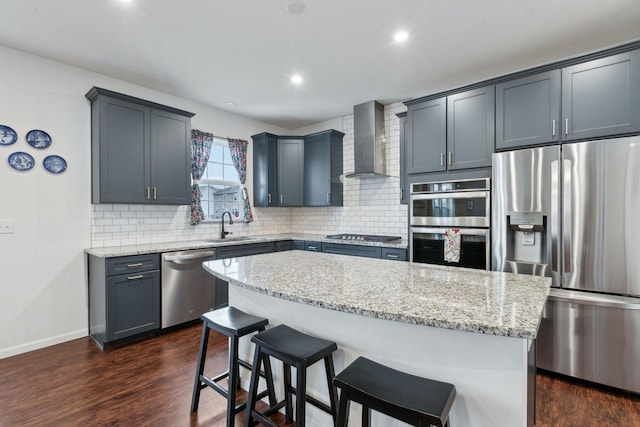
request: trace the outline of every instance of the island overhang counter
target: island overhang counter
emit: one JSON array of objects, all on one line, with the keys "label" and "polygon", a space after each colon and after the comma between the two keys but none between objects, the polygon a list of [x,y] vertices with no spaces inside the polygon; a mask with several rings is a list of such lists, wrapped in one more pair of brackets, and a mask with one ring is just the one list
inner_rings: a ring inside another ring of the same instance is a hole
[{"label": "island overhang counter", "polygon": [[[458,393],[450,415],[452,426],[527,426],[533,421],[531,368],[535,337],[551,283],[549,278],[420,264],[301,251],[286,251],[203,263],[206,270],[229,283],[229,300],[231,305],[253,314],[268,317],[271,325],[284,323],[303,332],[335,341],[339,348],[334,357],[337,373],[360,355],[405,372],[455,384]],[[308,388],[313,396],[326,396],[326,382],[322,368],[313,366],[308,373]],[[307,425],[323,426],[332,424],[328,416],[309,407],[307,413]],[[373,426],[405,425],[374,413]],[[247,339],[242,341],[241,354],[247,361],[252,356]],[[359,421],[359,405],[352,405],[350,421]],[[245,373],[242,384],[247,387],[248,377]],[[278,385],[280,371],[273,372]]]}]

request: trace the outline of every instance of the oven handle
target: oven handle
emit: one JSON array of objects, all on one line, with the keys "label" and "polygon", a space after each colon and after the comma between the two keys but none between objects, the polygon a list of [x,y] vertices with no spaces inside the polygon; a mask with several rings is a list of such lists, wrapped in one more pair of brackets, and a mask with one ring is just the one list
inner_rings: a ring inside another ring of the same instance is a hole
[{"label": "oven handle", "polygon": [[482,236],[489,237],[490,229],[486,228],[470,228],[448,227],[411,227],[411,234],[419,233],[440,234],[444,234],[445,231],[449,229],[456,229],[460,230],[460,235],[467,235]]},{"label": "oven handle", "polygon": [[442,193],[420,194],[412,194],[411,197],[414,200],[423,200],[442,199],[453,198],[457,199],[480,198],[486,198],[490,196],[490,191],[473,191],[471,192],[458,192]]}]

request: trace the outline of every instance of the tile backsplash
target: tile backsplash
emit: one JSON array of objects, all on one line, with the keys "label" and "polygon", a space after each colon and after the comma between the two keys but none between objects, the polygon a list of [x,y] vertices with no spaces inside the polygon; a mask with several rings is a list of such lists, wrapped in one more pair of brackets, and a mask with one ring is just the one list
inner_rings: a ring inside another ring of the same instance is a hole
[{"label": "tile backsplash", "polygon": [[[344,179],[344,202],[342,207],[302,208],[253,208],[254,223],[246,224],[237,222],[224,228],[237,236],[294,233],[326,234],[335,233],[353,233],[395,235],[407,238],[407,205],[400,205],[399,172],[399,119],[394,115],[407,109],[401,102],[385,106],[385,136],[386,178],[354,179]],[[106,204],[93,204],[92,209],[92,246],[97,247],[199,240],[219,237],[220,223],[204,223],[194,227],[189,224],[190,214],[188,206]],[[354,169],[353,152],[353,115],[342,117],[344,137],[343,169],[346,174]]]}]

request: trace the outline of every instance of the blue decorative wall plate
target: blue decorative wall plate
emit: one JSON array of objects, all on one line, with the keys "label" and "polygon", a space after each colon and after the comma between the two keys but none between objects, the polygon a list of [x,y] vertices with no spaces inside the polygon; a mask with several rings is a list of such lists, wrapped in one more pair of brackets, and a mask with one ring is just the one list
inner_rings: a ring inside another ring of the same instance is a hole
[{"label": "blue decorative wall plate", "polygon": [[67,163],[65,159],[57,155],[48,155],[43,161],[43,167],[49,172],[53,174],[59,174],[65,172],[67,168]]},{"label": "blue decorative wall plate", "polygon": [[18,171],[27,171],[33,168],[35,164],[35,160],[30,154],[23,152],[15,152],[8,156],[8,162],[10,166],[14,169]]},{"label": "blue decorative wall plate", "polygon": [[17,140],[17,134],[11,127],[4,125],[0,125],[0,145],[10,145],[14,144]]},{"label": "blue decorative wall plate", "polygon": [[28,144],[37,149],[44,149],[48,148],[51,144],[52,140],[50,136],[47,132],[40,130],[35,129],[28,132],[26,136],[26,141],[27,139]]}]

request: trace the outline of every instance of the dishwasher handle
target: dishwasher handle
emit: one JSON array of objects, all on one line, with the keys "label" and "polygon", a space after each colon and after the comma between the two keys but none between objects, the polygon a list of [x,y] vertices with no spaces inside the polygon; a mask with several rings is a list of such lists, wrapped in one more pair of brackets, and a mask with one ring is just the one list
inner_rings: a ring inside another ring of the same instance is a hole
[{"label": "dishwasher handle", "polygon": [[169,262],[176,262],[194,260],[206,258],[215,257],[216,253],[215,251],[198,251],[197,253],[181,255],[170,255],[166,254],[163,256],[163,260]]}]

